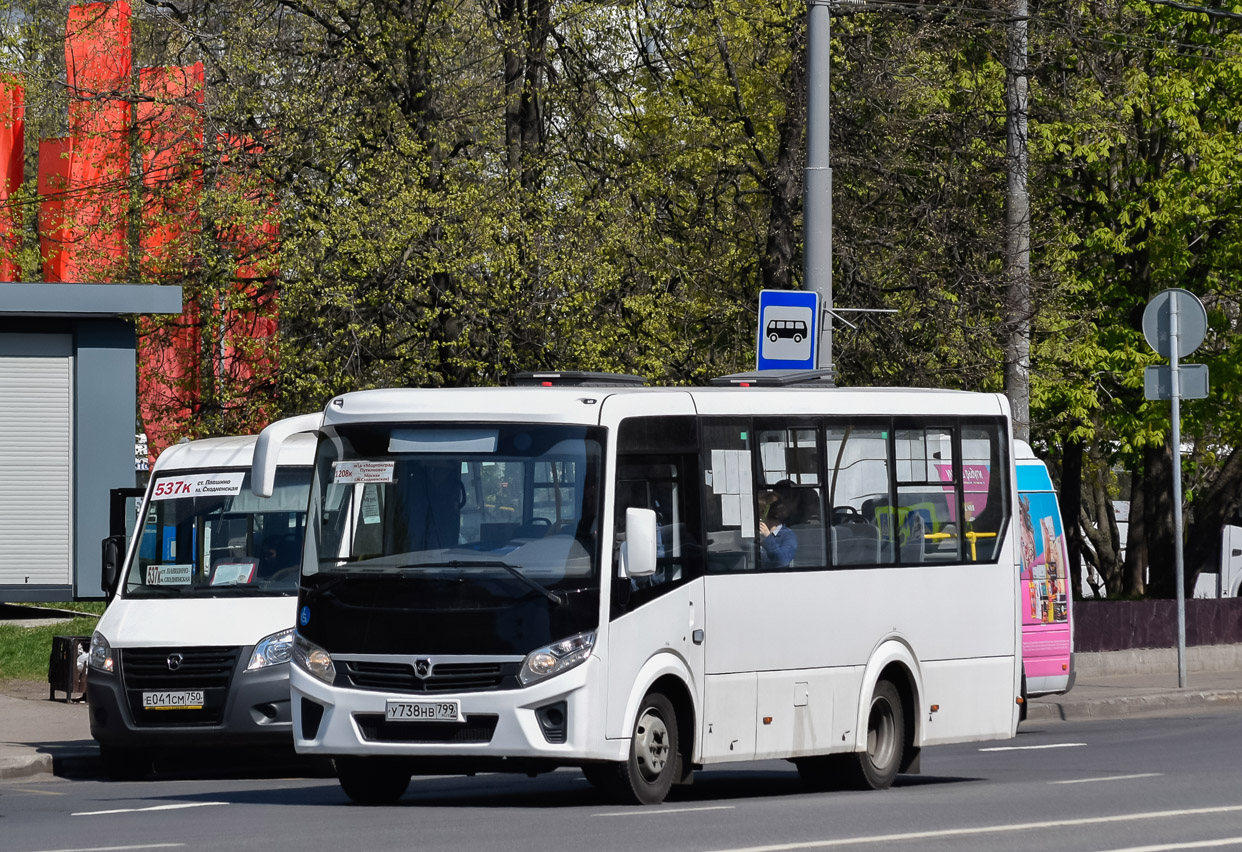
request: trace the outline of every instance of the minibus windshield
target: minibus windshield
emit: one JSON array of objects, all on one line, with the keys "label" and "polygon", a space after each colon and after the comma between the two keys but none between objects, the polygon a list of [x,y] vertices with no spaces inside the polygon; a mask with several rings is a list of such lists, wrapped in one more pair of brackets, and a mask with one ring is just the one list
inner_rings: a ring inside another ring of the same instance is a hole
[{"label": "minibus windshield", "polygon": [[259,499],[250,491],[248,470],[195,470],[160,473],[152,480],[136,558],[129,569],[125,592],[126,597],[224,597],[296,595],[297,580],[311,476],[310,467],[285,467],[278,470],[273,496]]},{"label": "minibus windshield", "polygon": [[601,443],[599,431],[590,427],[540,424],[353,424],[328,430],[318,446],[308,542],[303,558],[303,574],[383,575],[421,580],[513,585],[512,593],[541,595],[559,601],[553,590],[585,588],[597,574]]}]

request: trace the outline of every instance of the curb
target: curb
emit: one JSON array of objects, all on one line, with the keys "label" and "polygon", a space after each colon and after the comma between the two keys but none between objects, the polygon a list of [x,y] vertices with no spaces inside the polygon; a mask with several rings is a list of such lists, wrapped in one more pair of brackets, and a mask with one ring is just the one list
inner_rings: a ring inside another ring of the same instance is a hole
[{"label": "curb", "polygon": [[1092,699],[1084,701],[1060,700],[1056,698],[1030,701],[1027,712],[1027,721],[1070,721],[1100,719],[1115,719],[1183,710],[1204,710],[1208,712],[1242,706],[1242,690],[1202,690],[1179,692],[1163,692],[1155,694]]},{"label": "curb", "polygon": [[43,774],[52,774],[54,770],[54,761],[52,755],[31,751],[31,753],[10,757],[0,757],[0,779],[20,778]]}]

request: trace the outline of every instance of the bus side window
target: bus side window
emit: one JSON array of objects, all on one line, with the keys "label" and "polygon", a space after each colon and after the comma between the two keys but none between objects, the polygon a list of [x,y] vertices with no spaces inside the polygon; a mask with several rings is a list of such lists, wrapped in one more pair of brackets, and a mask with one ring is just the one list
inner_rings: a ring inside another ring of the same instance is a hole
[{"label": "bus side window", "polygon": [[845,567],[884,564],[890,561],[882,548],[881,533],[876,512],[876,507],[888,505],[889,462],[886,429],[865,423],[846,425],[830,425],[826,430],[825,452],[827,467],[827,485],[832,525],[830,529],[830,553],[833,565]]},{"label": "bus side window", "polygon": [[718,418],[703,421],[702,432],[704,482],[702,488],[705,526],[707,569],[710,573],[723,573],[755,569],[756,498],[753,480],[752,459],[748,438],[751,423],[748,418]]},{"label": "bus side window", "polygon": [[1009,516],[1008,495],[1008,465],[1007,438],[998,424],[965,425],[962,430],[963,492],[965,528],[963,547],[965,560],[976,562],[990,562],[995,560],[998,544],[1003,540]]}]

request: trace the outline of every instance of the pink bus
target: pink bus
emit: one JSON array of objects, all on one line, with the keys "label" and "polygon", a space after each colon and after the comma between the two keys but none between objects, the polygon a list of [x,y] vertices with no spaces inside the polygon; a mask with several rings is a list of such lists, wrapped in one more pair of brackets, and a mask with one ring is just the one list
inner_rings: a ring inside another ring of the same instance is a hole
[{"label": "pink bus", "polygon": [[1024,441],[1014,441],[1016,480],[1019,502],[1021,567],[1020,573],[1023,631],[1023,695],[1027,697],[1066,693],[1074,684],[1072,658],[1072,596],[1069,590],[1069,567],[1064,532],[1056,493],[1046,467]]}]

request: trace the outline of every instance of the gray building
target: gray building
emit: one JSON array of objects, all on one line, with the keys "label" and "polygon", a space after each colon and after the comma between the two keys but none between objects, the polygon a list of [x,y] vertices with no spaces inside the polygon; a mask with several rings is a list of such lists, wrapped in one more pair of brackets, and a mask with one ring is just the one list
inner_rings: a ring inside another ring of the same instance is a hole
[{"label": "gray building", "polygon": [[148,285],[29,283],[0,282],[0,601],[62,601],[100,597],[101,540],[109,533],[109,491],[135,485],[134,443],[136,414],[136,338],[134,316],[182,312],[181,288]]}]

